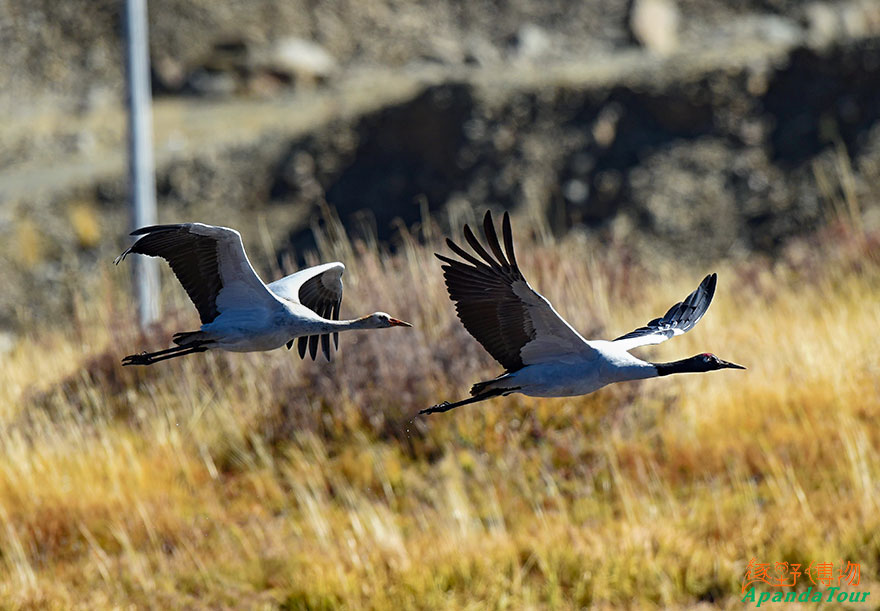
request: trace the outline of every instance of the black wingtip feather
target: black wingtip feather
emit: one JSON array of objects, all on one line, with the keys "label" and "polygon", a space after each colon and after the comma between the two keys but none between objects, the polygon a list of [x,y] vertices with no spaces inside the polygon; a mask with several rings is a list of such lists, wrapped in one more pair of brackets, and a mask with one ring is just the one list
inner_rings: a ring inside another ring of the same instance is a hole
[{"label": "black wingtip feather", "polygon": [[682,301],[671,306],[663,316],[652,320],[646,325],[613,340],[615,341],[648,335],[662,333],[671,338],[676,328],[686,332],[693,328],[707,311],[713,299],[717,283],[717,274],[711,273],[702,280],[699,286]]},{"label": "black wingtip feather", "polygon": [[466,240],[476,253],[481,257],[494,269],[498,270],[502,269],[501,265],[488,253],[473,233],[468,225],[464,225],[464,235]]},{"label": "black wingtip feather", "polygon": [[[459,256],[472,265],[479,269],[491,269],[486,264],[475,257],[451,240],[447,238],[447,244],[454,253]],[[456,262],[454,262],[461,265],[461,262]]]},{"label": "black wingtip feather", "polygon": [[164,258],[167,261],[198,311],[202,323],[207,324],[213,321],[219,313],[216,304],[216,299],[223,286],[219,271],[217,246],[218,240],[213,237],[194,234],[184,225],[155,225],[136,229],[131,235],[141,237],[119,257],[120,261],[131,253]]},{"label": "black wingtip feather", "polygon": [[118,265],[121,261],[124,261],[127,255],[131,252],[131,248],[128,248],[118,256],[114,259],[114,265]]},{"label": "black wingtip feather", "polygon": [[[321,349],[325,358],[329,363],[330,359],[330,334],[323,334],[320,336],[321,342]],[[320,313],[321,316],[326,319],[330,319],[332,315],[333,304],[328,301],[322,309]]]},{"label": "black wingtip feather", "polygon": [[503,225],[504,253],[490,211],[483,216],[483,232],[488,251],[468,225],[463,225],[463,237],[475,254],[470,253],[447,237],[446,243],[459,260],[438,253],[434,254],[442,264],[443,274],[448,293],[455,306],[458,317],[469,332],[508,372],[523,368],[521,348],[534,338],[527,309],[519,295],[514,292],[514,283],[525,281],[515,264],[509,216],[505,214]]},{"label": "black wingtip feather", "polygon": [[[299,290],[299,296],[301,304],[314,311],[320,318],[338,320],[342,298],[341,287],[337,289],[323,285],[323,272],[310,278],[302,284]],[[330,333],[325,333],[304,338],[300,342],[301,350],[304,354],[308,351],[313,359],[317,359],[318,344],[328,361],[331,359],[330,340]],[[334,346],[338,348],[338,333],[332,333]]]},{"label": "black wingtip feather", "polygon": [[706,290],[708,294],[708,298],[711,299],[714,295],[717,285],[717,273],[710,273],[704,280],[701,284],[704,285]]},{"label": "black wingtip feather", "polygon": [[330,359],[330,338],[328,334],[321,335],[321,346],[323,354],[325,358],[329,363]]},{"label": "black wingtip feather", "polygon": [[511,222],[509,213],[505,211],[502,222],[502,230],[505,249],[508,261],[512,269],[518,270],[518,267],[515,255],[513,242]]},{"label": "black wingtip feather", "polygon": [[311,335],[313,336],[309,336],[309,344],[308,342],[309,349],[309,353],[313,361],[317,359],[317,353],[319,336],[315,335]]},{"label": "black wingtip feather", "polygon": [[[338,301],[334,303],[332,311],[332,318],[335,320],[339,320],[340,308],[340,302]],[[333,337],[334,347],[338,350],[339,335],[338,332],[334,332]]]},{"label": "black wingtip feather", "polygon": [[135,236],[158,232],[176,230],[181,228],[181,224],[165,224],[161,225],[154,225],[142,227],[134,230],[128,235]]},{"label": "black wingtip feather", "polygon": [[484,233],[489,247],[502,267],[509,267],[508,262],[501,248],[490,211],[487,210],[486,214],[484,217]]}]

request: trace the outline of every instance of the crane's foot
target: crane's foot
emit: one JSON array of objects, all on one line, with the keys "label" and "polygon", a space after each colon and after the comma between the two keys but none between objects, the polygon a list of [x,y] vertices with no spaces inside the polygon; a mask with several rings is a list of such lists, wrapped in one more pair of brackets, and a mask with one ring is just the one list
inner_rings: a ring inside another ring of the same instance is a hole
[{"label": "crane's foot", "polygon": [[419,415],[423,415],[435,413],[439,413],[447,411],[453,408],[453,404],[447,401],[445,401],[428,408],[424,409],[419,412]]},{"label": "crane's foot", "polygon": [[153,355],[145,351],[139,354],[129,355],[123,358],[122,363],[123,366],[138,365],[149,365],[153,363]]},{"label": "crane's foot", "polygon": [[508,394],[519,389],[518,386],[513,388],[499,389],[492,389],[459,401],[451,403],[447,401],[437,404],[429,408],[420,411],[418,415],[424,415],[445,412],[461,406],[482,401],[493,397]]}]

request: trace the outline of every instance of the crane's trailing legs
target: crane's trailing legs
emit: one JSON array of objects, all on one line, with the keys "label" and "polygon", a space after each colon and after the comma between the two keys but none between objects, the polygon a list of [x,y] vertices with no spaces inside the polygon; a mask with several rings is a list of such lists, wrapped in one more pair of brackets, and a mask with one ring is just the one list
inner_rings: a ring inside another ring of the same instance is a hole
[{"label": "crane's trailing legs", "polygon": [[479,382],[470,389],[471,397],[457,402],[443,402],[421,411],[422,415],[442,412],[497,396],[516,392],[535,397],[562,397],[586,395],[609,384],[683,373],[700,373],[723,369],[746,369],[707,352],[671,363],[654,363],[635,357],[629,351],[644,346],[658,344],[692,329],[707,311],[715,292],[717,274],[708,274],[696,289],[683,300],[669,308],[664,315],[614,340],[587,340],[569,325],[553,308],[548,301],[529,285],[516,263],[509,214],[503,214],[501,240],[488,211],[483,220],[484,245],[467,224],[462,230],[471,253],[448,238],[447,245],[460,259],[439,254],[447,290],[460,320],[469,333],[505,368],[505,372],[495,379]]},{"label": "crane's trailing legs", "polygon": [[290,349],[299,337],[299,356],[304,359],[308,350],[312,360],[317,358],[319,343],[326,360],[330,360],[332,334],[334,346],[338,347],[338,333],[342,331],[412,326],[381,311],[352,320],[339,321],[344,265],[339,262],[326,263],[298,271],[267,285],[259,277],[247,258],[240,234],[233,229],[196,223],[143,227],[131,233],[139,238],[115,260],[117,264],[130,254],[161,257],[167,261],[199,313],[201,328],[197,331],[177,333],[172,337],[175,347],[155,352],[130,355],[123,359],[123,365],[148,365],[168,359],[211,350],[246,352],[274,350],[286,345]]},{"label": "crane's trailing legs", "polygon": [[207,344],[211,342],[199,342],[180,346],[176,346],[171,348],[150,353],[146,352],[126,356],[122,362],[122,366],[137,365],[149,365],[160,361],[206,351],[208,350]]},{"label": "crane's trailing legs", "polygon": [[503,395],[518,389],[495,389],[455,402],[451,402],[445,401],[420,411],[418,415],[424,415],[428,414],[445,412],[461,406],[482,401],[491,398]]}]

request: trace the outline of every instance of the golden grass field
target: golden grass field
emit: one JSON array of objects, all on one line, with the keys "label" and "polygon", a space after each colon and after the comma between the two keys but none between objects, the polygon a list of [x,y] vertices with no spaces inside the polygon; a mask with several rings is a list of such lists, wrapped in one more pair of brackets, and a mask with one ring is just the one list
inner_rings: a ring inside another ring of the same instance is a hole
[{"label": "golden grass field", "polygon": [[[625,244],[602,245],[574,236],[556,243],[542,231],[530,236],[525,217],[513,218],[519,261],[526,276],[585,337],[612,338],[643,324],[688,294],[709,271],[719,272],[718,293],[706,317],[691,333],[639,354],[667,361],[709,350],[749,368],[617,385],[580,398],[533,399],[515,395],[412,421],[415,411],[444,399],[463,398],[471,384],[501,370],[457,322],[432,251],[443,248],[436,235],[428,248],[408,239],[394,256],[346,240],[325,241],[323,256],[348,263],[343,317],[383,310],[414,323],[415,328],[346,334],[335,362],[302,363],[294,352],[197,355],[144,368],[119,367],[125,354],[164,346],[173,331],[196,329],[198,317],[169,273],[162,298],[172,317],[147,340],[137,335],[126,267],[101,266],[101,290],[76,296],[71,318],[52,329],[35,328],[4,357],[0,373],[0,608],[309,609],[516,609],[744,607],[740,586],[748,562],[858,561],[869,602],[854,608],[876,608],[880,595],[880,344],[880,240],[843,222],[790,246],[774,261],[758,256],[715,266],[677,266],[657,260],[633,260]],[[244,238],[258,264],[256,239]]]}]

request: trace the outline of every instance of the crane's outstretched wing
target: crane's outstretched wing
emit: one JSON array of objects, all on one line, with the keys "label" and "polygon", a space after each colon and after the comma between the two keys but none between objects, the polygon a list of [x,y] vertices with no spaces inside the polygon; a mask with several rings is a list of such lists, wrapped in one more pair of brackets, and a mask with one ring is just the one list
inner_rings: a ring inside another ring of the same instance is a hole
[{"label": "crane's outstretched wing", "polygon": [[515,258],[509,214],[505,212],[503,219],[504,252],[499,242],[490,212],[486,212],[483,223],[483,232],[492,255],[481,244],[468,225],[464,225],[464,237],[479,258],[475,257],[449,239],[446,244],[466,262],[435,254],[443,263],[444,277],[450,298],[455,304],[459,319],[471,335],[510,373],[526,365],[550,361],[566,354],[595,355],[596,351],[556,312],[548,301],[529,286],[519,269]]},{"label": "crane's outstretched wing", "polygon": [[162,257],[167,261],[198,311],[202,324],[208,324],[227,308],[250,307],[260,303],[273,307],[282,305],[258,276],[247,258],[239,232],[233,229],[196,223],[148,226],[132,231],[131,236],[142,236],[116,259],[117,264],[131,253]]},{"label": "crane's outstretched wing", "polygon": [[[342,274],[345,268],[341,262],[333,262],[304,269],[269,284],[268,288],[278,296],[302,304],[324,318],[338,320],[343,292]],[[305,358],[307,346],[313,360],[316,360],[319,337],[321,342],[322,351],[326,359],[330,361],[330,336],[325,334],[320,336],[299,337],[298,342],[298,350],[301,358]],[[333,343],[338,349],[338,333],[333,333]]]},{"label": "crane's outstretched wing", "polygon": [[706,312],[713,298],[716,287],[717,275],[713,273],[706,276],[700,284],[684,301],[677,303],[670,308],[663,317],[652,320],[646,325],[613,340],[615,346],[628,351],[637,347],[648,345],[658,344],[674,336],[683,334],[692,329]]}]

